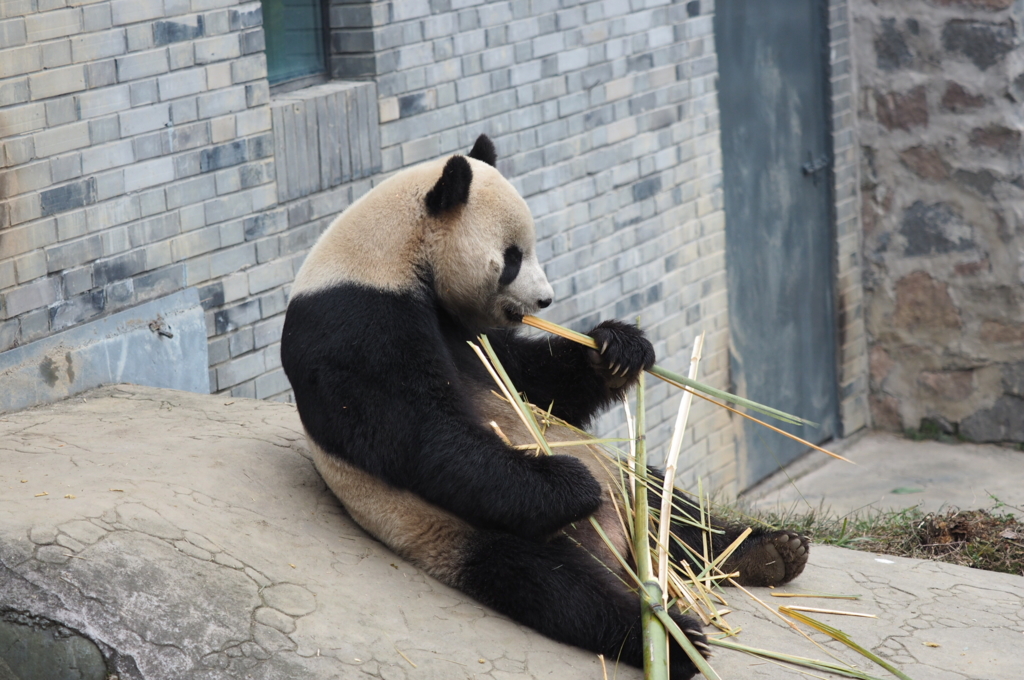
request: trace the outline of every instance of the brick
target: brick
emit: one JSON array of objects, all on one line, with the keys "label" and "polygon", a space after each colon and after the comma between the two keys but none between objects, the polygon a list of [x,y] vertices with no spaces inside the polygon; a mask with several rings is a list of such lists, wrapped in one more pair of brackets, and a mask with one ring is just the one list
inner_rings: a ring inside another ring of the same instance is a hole
[{"label": "brick", "polygon": [[127,137],[155,130],[170,125],[170,109],[168,104],[160,104],[119,113],[120,131],[122,137]]},{"label": "brick", "polygon": [[138,249],[110,258],[97,260],[93,265],[93,278],[96,286],[104,286],[113,282],[127,279],[147,269],[144,249]]},{"label": "brick", "polygon": [[215,184],[207,177],[201,177],[178,183],[165,189],[167,200],[167,207],[172,210],[181,206],[193,204],[215,197]]},{"label": "brick", "polygon": [[117,70],[117,77],[119,82],[132,81],[169,72],[168,52],[165,48],[151,51],[131,54],[115,59]]},{"label": "brick", "polygon": [[217,277],[241,270],[256,263],[255,247],[250,242],[214,253],[211,258],[210,271],[212,277]]},{"label": "brick", "polygon": [[0,82],[0,108],[22,103],[29,101],[30,97],[27,78],[20,78],[16,79],[10,79]]},{"label": "brick", "polygon": [[82,164],[83,172],[89,174],[132,163],[135,159],[131,140],[123,140],[114,143],[92,147],[82,152]]},{"label": "brick", "polygon": [[0,196],[7,198],[49,186],[51,181],[50,163],[46,160],[34,163],[21,165],[6,171],[0,171]]},{"label": "brick", "polygon": [[191,41],[179,44],[173,44],[168,47],[170,69],[175,70],[195,65],[194,49]]},{"label": "brick", "polygon": [[153,36],[154,44],[159,46],[193,40],[204,36],[204,20],[202,15],[194,15],[183,17],[177,17],[173,20],[165,20],[153,22]]},{"label": "brick", "polygon": [[45,254],[43,250],[36,250],[14,259],[14,264],[18,283],[25,283],[46,275],[47,271]]},{"label": "brick", "polygon": [[251,191],[243,191],[231,195],[211,200],[204,204],[206,221],[207,224],[212,224],[243,216],[252,211],[253,204]]},{"label": "brick", "polygon": [[95,260],[103,255],[102,238],[97,234],[82,239],[58,244],[45,248],[48,270],[51,272],[76,267]]},{"label": "brick", "polygon": [[171,240],[172,257],[175,262],[193,257],[197,255],[210,252],[221,247],[220,240],[220,230],[214,226],[185,233]]},{"label": "brick", "polygon": [[275,317],[259,323],[255,325],[254,332],[254,342],[256,348],[261,348],[280,341],[282,334],[284,322],[284,315],[282,314]]},{"label": "brick", "polygon": [[242,85],[200,95],[198,98],[199,118],[211,118],[246,109],[245,89]]},{"label": "brick", "polygon": [[86,79],[89,88],[98,88],[113,84],[117,82],[117,74],[115,60],[111,59],[108,60],[86,64]]},{"label": "brick", "polygon": [[158,95],[157,80],[154,78],[130,84],[130,99],[132,107],[137,107],[148,104],[156,103],[159,99]]},{"label": "brick", "polygon": [[117,29],[108,31],[79,35],[71,38],[71,49],[73,62],[86,62],[123,55],[127,52],[127,40],[123,29]]},{"label": "brick", "polygon": [[89,121],[89,130],[90,140],[92,144],[99,144],[120,138],[120,128],[118,116],[114,115],[100,119]]},{"label": "brick", "polygon": [[41,102],[27,105],[0,109],[0,137],[8,137],[44,128],[46,124],[45,117],[45,106]]},{"label": "brick", "polygon": [[92,277],[92,266],[88,265],[75,269],[67,270],[62,275],[62,280],[65,297],[70,298],[93,288]]},{"label": "brick", "polygon": [[237,31],[255,27],[261,26],[263,22],[262,15],[262,7],[260,2],[251,2],[234,8],[229,9],[229,27],[231,31]]},{"label": "brick", "polygon": [[14,256],[47,246],[56,241],[56,226],[54,220],[45,220],[19,227],[8,228],[0,232],[0,251],[7,255]]},{"label": "brick", "polygon": [[56,219],[57,239],[55,240],[64,241],[86,235],[88,231],[86,212],[81,210],[71,212],[59,215]]},{"label": "brick", "polygon": [[185,265],[178,264],[169,266],[137,276],[133,280],[134,289],[138,301],[160,297],[185,288]]},{"label": "brick", "polygon": [[264,399],[288,391],[291,387],[283,369],[276,369],[268,373],[258,376],[255,381],[256,399]]},{"label": "brick", "polygon": [[27,41],[26,23],[24,18],[19,17],[10,20],[0,21],[0,49],[5,49],[24,45]]},{"label": "brick", "polygon": [[80,9],[76,8],[67,9],[31,14],[25,18],[25,25],[28,41],[34,43],[75,34],[81,30],[82,22],[82,14]]},{"label": "brick", "polygon": [[230,361],[216,368],[218,389],[224,389],[254,378],[265,371],[265,362],[262,352],[257,352]]},{"label": "brick", "polygon": [[215,313],[214,317],[216,334],[220,335],[254,323],[259,321],[259,305],[257,300],[251,300]]},{"label": "brick", "polygon": [[125,174],[125,191],[132,192],[160,184],[170,183],[175,177],[174,163],[172,158],[168,157],[134,164],[130,171]]},{"label": "brick", "polygon": [[97,200],[97,186],[95,178],[89,178],[59,187],[41,192],[39,197],[41,213],[43,217],[90,205]]},{"label": "brick", "polygon": [[81,154],[77,153],[71,153],[61,156],[51,157],[50,162],[52,180],[55,184],[80,177],[82,173],[81,166]]},{"label": "brick", "polygon": [[78,120],[78,113],[74,97],[67,96],[45,102],[47,125],[52,128],[60,125]]},{"label": "brick", "polygon": [[53,306],[48,310],[50,318],[50,327],[53,332],[73,326],[98,316],[105,311],[107,304],[107,298],[104,290],[87,292]]},{"label": "brick", "polygon": [[167,75],[161,76],[158,80],[160,99],[165,101],[203,92],[206,88],[206,70],[201,68],[177,71]]},{"label": "brick", "polygon": [[241,54],[238,34],[232,33],[226,35],[195,41],[194,46],[196,63],[205,64],[239,57]]},{"label": "brick", "polygon": [[264,79],[267,77],[267,66],[265,53],[257,53],[235,60],[231,62],[231,78],[233,83],[237,84],[255,80]]},{"label": "brick", "polygon": [[170,212],[157,215],[148,219],[142,220],[127,227],[131,246],[137,247],[176,236],[180,233],[178,213]]},{"label": "brick", "polygon": [[112,0],[111,5],[113,25],[121,25],[135,23],[151,19],[160,18],[163,14],[163,0]]},{"label": "brick", "polygon": [[89,146],[90,140],[88,122],[80,122],[36,133],[34,141],[35,145],[36,155],[40,157],[46,157]]},{"label": "brick", "polygon": [[200,166],[201,172],[209,172],[236,165],[248,160],[247,145],[246,141],[237,141],[204,149],[200,152]]},{"label": "brick", "polygon": [[26,312],[45,307],[57,301],[60,297],[61,290],[59,277],[43,279],[8,291],[4,294],[4,307],[8,318],[17,316]]},{"label": "brick", "polygon": [[39,71],[42,67],[42,48],[37,45],[29,45],[22,47],[4,50],[0,55],[0,78],[7,78],[18,75]]},{"label": "brick", "polygon": [[107,3],[82,7],[83,15],[83,29],[85,33],[90,33],[106,29],[112,27],[112,17],[110,5]]},{"label": "brick", "polygon": [[252,109],[238,114],[236,120],[236,125],[237,135],[241,137],[246,137],[261,132],[269,131],[272,128],[270,107],[261,107],[256,109]]},{"label": "brick", "polygon": [[277,261],[255,267],[249,270],[249,292],[254,295],[291,281],[294,276],[289,261]]},{"label": "brick", "polygon": [[80,91],[85,89],[85,67],[80,64],[66,67],[34,73],[29,76],[29,87],[32,100],[42,99]]}]

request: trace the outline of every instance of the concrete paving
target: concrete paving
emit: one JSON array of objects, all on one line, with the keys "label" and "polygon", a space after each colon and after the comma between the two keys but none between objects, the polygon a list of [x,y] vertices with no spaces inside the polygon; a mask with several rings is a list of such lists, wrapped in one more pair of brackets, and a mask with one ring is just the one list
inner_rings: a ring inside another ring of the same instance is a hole
[{"label": "concrete paving", "polygon": [[[603,670],[594,655],[552,642],[488,610],[410,567],[358,529],[346,516],[312,468],[293,406],[130,386],[105,387],[54,405],[0,416],[0,680],[30,678],[32,665],[67,660],[67,677],[86,678],[89,667],[126,679],[331,678],[494,678],[601,679]],[[860,595],[859,601],[776,599],[768,589],[752,589],[773,610],[781,603],[859,611],[877,619],[818,615],[917,680],[1019,680],[1024,674],[1024,578],[935,563],[817,546],[803,575],[781,591]],[[778,616],[739,592],[727,590],[732,625],[742,627],[739,641],[751,646],[826,659],[825,653],[792,631]],[[719,650],[711,661],[724,680],[806,678],[797,671],[739,653]],[[884,670],[818,633],[810,636],[835,655],[880,678],[890,677]],[[642,674],[630,668],[609,668],[608,678],[638,680]],[[26,654],[49,643],[47,659]]]},{"label": "concrete paving", "polygon": [[798,510],[825,508],[838,515],[920,506],[926,513],[950,508],[969,509],[988,509],[999,505],[1002,510],[1024,517],[1024,451],[993,445],[910,440],[887,433],[871,432],[835,446],[835,452],[853,461],[855,466],[814,451],[782,473],[778,473],[744,495],[748,503],[761,509],[794,508]]}]

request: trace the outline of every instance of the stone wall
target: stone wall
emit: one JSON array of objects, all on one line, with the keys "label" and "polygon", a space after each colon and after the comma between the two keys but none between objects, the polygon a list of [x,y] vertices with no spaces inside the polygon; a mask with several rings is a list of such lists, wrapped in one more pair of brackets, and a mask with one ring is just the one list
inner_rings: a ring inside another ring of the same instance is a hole
[{"label": "stone wall", "polygon": [[870,339],[871,405],[875,427],[894,430],[935,427],[977,441],[1024,441],[1024,173],[1024,49],[1021,45],[1024,3],[1007,0],[878,0],[853,4],[860,93],[861,184],[868,330]]}]

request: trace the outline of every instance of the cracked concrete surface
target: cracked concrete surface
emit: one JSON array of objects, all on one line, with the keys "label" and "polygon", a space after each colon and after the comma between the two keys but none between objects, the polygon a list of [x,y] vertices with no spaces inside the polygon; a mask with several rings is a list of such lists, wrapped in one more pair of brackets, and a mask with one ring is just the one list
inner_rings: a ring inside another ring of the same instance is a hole
[{"label": "cracked concrete surface", "polygon": [[[0,611],[56,622],[94,641],[111,669],[123,679],[332,678],[590,678],[603,677],[594,655],[552,642],[488,610],[412,568],[364,534],[348,518],[312,468],[293,406],[130,386],[105,387],[54,405],[0,416]],[[859,601],[775,599],[763,588],[754,592],[774,608],[781,602],[878,614],[877,620],[819,615],[918,680],[1018,680],[1024,663],[1024,578],[952,566],[817,546],[805,573],[784,591],[860,594]],[[733,626],[742,626],[741,643],[823,659],[824,654],[742,593],[727,591]],[[723,678],[789,678],[799,673],[740,654],[719,649],[711,661]],[[818,634],[811,636],[837,656],[883,678],[886,672]],[[642,674],[623,666],[616,677],[635,680]]]}]

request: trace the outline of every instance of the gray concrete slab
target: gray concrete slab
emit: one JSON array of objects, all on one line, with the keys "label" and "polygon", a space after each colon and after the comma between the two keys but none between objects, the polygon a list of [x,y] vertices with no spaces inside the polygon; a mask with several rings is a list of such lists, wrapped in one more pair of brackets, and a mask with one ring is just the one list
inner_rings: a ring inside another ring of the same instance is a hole
[{"label": "gray concrete slab", "polygon": [[836,452],[853,461],[854,465],[816,453],[746,493],[745,499],[753,506],[764,509],[783,508],[803,509],[824,507],[839,515],[861,511],[896,509],[919,506],[927,513],[953,507],[964,509],[988,509],[1001,502],[1007,511],[1024,517],[1024,451],[993,445],[960,443],[950,444],[933,441],[914,441],[887,433],[871,432],[837,448]]},{"label": "gray concrete slab", "polygon": [[[121,679],[336,678],[514,678],[601,679],[603,671],[593,655],[549,641],[431,580],[361,532],[344,514],[310,464],[295,409],[289,405],[139,387],[105,387],[64,402],[0,416],[0,610],[40,625],[53,621],[94,641]],[[817,546],[803,575],[783,590],[861,595],[858,601],[799,600],[802,604],[865,612],[878,619],[820,615],[918,680],[1018,680],[1024,663],[1024,578],[929,562]],[[738,640],[748,645],[819,658],[829,658],[760,605],[735,590],[726,591],[732,625],[743,628]],[[724,680],[806,677],[796,671],[722,649],[711,660]],[[810,636],[834,654],[881,678],[890,676],[847,649],[817,634]],[[631,668],[609,669],[609,677],[638,680],[642,674]],[[752,591],[774,610],[781,601],[764,588]]]}]

